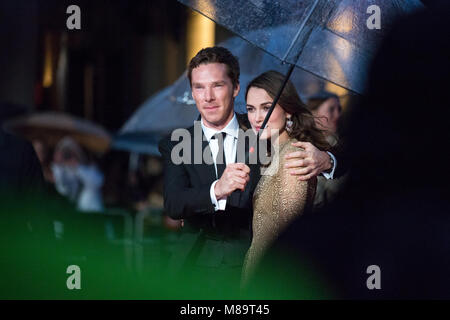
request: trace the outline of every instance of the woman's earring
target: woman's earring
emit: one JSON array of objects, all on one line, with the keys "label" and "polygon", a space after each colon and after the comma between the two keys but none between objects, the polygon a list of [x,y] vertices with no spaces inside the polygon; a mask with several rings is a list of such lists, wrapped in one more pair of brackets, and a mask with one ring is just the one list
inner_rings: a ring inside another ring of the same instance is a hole
[{"label": "woman's earring", "polygon": [[293,121],[292,122],[291,118],[288,118],[286,121],[286,126],[285,126],[288,133],[290,133],[292,131]]}]

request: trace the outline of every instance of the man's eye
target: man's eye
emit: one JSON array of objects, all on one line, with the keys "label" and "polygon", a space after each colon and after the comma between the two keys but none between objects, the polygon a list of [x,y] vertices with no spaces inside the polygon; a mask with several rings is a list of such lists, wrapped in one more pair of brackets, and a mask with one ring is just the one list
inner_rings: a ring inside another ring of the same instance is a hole
[{"label": "man's eye", "polygon": [[222,87],[224,85],[222,84],[217,84],[214,86],[218,87]]},{"label": "man's eye", "polygon": [[269,111],[270,110],[270,106],[265,106],[263,110],[265,111]]}]

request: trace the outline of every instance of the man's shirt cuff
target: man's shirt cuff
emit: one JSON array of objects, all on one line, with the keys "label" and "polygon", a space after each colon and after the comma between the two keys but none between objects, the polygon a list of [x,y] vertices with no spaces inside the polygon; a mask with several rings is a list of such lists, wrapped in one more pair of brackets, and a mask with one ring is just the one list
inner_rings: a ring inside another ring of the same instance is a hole
[{"label": "man's shirt cuff", "polygon": [[214,205],[215,211],[224,210],[225,210],[227,198],[218,200],[217,201],[214,190],[215,184],[219,181],[217,180],[213,182],[210,189],[210,196],[212,204]]},{"label": "man's shirt cuff", "polygon": [[337,166],[337,161],[335,157],[331,152],[327,152],[333,160],[333,166],[331,172],[327,173],[326,172],[322,172],[322,175],[327,179],[333,179],[334,173]]}]

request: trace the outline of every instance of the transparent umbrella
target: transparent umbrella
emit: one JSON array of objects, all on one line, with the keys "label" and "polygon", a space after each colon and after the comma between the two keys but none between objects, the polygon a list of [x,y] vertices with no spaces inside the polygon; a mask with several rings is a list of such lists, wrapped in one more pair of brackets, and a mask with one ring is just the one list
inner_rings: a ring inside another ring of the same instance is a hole
[{"label": "transparent umbrella", "polygon": [[[392,22],[401,16],[423,7],[419,0],[401,0],[381,1],[375,4],[373,0],[277,0],[178,0],[181,2],[235,33],[251,43],[284,62],[291,65],[282,84],[261,127],[260,132],[264,129],[288,79],[296,66],[356,93],[363,93],[365,85],[367,69],[375,50]],[[368,21],[372,9],[379,19],[379,29],[369,27]]]},{"label": "transparent umbrella", "polygon": [[[357,93],[363,93],[366,72],[366,68],[378,44],[385,34],[392,22],[398,17],[412,12],[423,7],[419,0],[400,0],[380,1],[376,3],[372,0],[278,0],[178,0],[235,33],[256,46],[284,62],[297,66],[322,78]],[[368,22],[373,14],[379,13],[380,29],[369,29]]]},{"label": "transparent umbrella", "polygon": [[[189,82],[185,71],[175,83],[152,96],[143,103],[125,123],[113,139],[112,148],[138,153],[153,155],[159,155],[157,144],[160,138],[177,128],[185,128],[191,126],[199,115],[192,96]],[[285,74],[290,66],[286,64],[281,64],[279,60],[239,37],[232,37],[218,45],[228,48],[239,60],[241,72],[240,77],[241,90],[235,101],[235,112],[240,113],[246,113],[245,92],[248,83],[255,77],[263,72],[270,70],[276,70]],[[323,90],[327,84],[327,82],[297,67],[291,78],[302,98],[306,98]]]}]

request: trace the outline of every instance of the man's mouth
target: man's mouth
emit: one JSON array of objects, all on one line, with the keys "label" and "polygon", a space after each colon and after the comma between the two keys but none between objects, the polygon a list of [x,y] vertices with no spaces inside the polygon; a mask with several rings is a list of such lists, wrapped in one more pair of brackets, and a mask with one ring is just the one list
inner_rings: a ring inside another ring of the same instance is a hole
[{"label": "man's mouth", "polygon": [[213,110],[219,108],[219,106],[208,106],[203,108],[206,110]]}]

